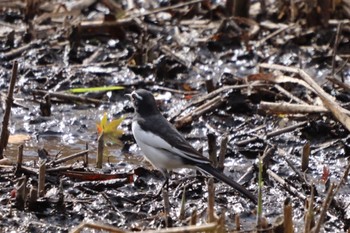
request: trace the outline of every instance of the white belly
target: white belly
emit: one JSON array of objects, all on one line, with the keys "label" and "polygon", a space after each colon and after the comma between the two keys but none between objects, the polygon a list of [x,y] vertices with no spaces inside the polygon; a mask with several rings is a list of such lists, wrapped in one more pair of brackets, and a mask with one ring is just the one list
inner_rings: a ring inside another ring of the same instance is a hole
[{"label": "white belly", "polygon": [[132,126],[132,131],[135,139],[138,145],[146,157],[152,164],[155,167],[161,169],[172,169],[185,167],[179,155],[173,153],[168,150],[171,146],[159,137],[152,134],[148,132],[142,131],[138,123],[133,121]]}]

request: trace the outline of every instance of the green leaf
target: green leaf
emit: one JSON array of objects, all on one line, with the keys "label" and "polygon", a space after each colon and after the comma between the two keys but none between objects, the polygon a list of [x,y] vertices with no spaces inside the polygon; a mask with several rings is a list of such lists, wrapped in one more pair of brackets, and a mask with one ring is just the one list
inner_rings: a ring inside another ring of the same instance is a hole
[{"label": "green leaf", "polygon": [[79,93],[94,92],[111,91],[118,90],[122,90],[125,88],[122,86],[105,86],[101,87],[97,87],[83,88],[75,88],[68,90],[68,92],[75,93]]}]

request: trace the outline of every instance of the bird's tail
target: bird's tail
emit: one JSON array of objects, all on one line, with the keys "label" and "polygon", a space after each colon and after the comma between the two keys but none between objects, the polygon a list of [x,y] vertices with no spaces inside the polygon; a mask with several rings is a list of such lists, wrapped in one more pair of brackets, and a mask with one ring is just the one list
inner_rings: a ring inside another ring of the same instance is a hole
[{"label": "bird's tail", "polygon": [[208,173],[214,177],[230,186],[235,189],[256,204],[257,202],[257,200],[255,196],[249,191],[241,185],[228,177],[221,172],[217,169],[213,167],[209,164],[203,164],[196,164],[198,168],[207,173]]}]

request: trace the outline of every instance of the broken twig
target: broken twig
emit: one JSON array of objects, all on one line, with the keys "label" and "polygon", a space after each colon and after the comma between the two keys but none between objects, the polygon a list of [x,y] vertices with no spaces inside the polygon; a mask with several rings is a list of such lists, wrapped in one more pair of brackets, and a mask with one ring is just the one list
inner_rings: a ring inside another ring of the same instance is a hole
[{"label": "broken twig", "polygon": [[8,142],[9,134],[10,134],[8,129],[9,121],[13,99],[13,94],[17,76],[18,66],[18,62],[14,61],[12,69],[12,75],[9,86],[8,93],[6,100],[6,106],[5,111],[3,117],[1,134],[0,143],[0,159],[3,159],[3,151],[6,147]]},{"label": "broken twig", "polygon": [[280,65],[263,63],[264,64],[260,64],[260,68],[265,68],[279,70],[287,72],[290,72],[299,74],[302,79],[311,86],[316,94],[320,97],[324,104],[326,108],[330,110],[335,118],[349,131],[350,131],[350,117],[345,114],[344,112],[344,108],[340,107],[338,103],[334,101],[332,96],[331,96],[322,89],[304,70],[297,68],[284,66]]}]

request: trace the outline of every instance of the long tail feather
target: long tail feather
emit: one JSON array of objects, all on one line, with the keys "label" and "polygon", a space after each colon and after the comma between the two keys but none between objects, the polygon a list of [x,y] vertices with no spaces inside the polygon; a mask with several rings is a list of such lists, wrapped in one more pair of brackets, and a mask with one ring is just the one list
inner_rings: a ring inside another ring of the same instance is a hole
[{"label": "long tail feather", "polygon": [[257,200],[255,196],[249,191],[241,185],[228,177],[221,172],[217,169],[213,167],[209,164],[203,164],[205,163],[201,164],[196,164],[198,168],[199,168],[205,172],[208,173],[214,177],[225,183],[235,189],[256,204],[257,202]]}]

